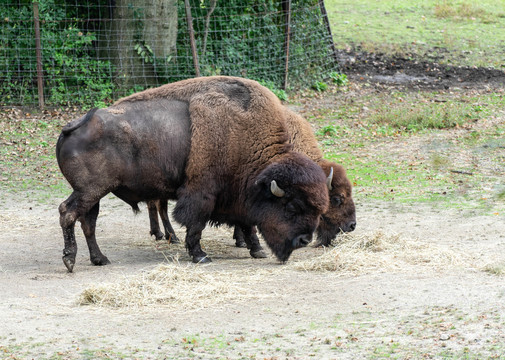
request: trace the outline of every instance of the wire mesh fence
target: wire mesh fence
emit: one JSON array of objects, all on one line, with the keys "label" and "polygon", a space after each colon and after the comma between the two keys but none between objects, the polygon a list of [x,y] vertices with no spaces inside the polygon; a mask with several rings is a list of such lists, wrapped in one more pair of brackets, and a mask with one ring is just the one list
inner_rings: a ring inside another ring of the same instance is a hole
[{"label": "wire mesh fence", "polygon": [[226,75],[240,76],[255,79],[272,88],[296,87],[305,86],[321,78],[337,68],[331,34],[322,0],[226,0],[38,0],[0,0],[0,106],[13,105],[45,105],[56,106],[74,104],[86,106],[103,106],[122,96],[151,87],[195,76]]}]

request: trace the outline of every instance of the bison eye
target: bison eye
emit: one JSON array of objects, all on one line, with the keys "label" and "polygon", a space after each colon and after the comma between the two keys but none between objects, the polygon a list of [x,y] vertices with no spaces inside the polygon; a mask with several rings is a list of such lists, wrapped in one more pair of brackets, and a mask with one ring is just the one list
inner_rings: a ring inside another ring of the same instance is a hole
[{"label": "bison eye", "polygon": [[343,198],[340,196],[333,196],[331,199],[331,204],[334,206],[338,206],[342,205],[343,201]]},{"label": "bison eye", "polygon": [[300,210],[298,206],[292,203],[288,203],[286,206],[286,212],[290,214],[295,215],[300,212]]}]

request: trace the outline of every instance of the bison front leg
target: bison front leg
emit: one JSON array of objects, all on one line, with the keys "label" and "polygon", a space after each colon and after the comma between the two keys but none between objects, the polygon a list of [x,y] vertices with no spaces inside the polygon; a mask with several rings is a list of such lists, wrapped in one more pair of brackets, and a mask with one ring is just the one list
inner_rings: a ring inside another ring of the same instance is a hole
[{"label": "bison front leg", "polygon": [[107,257],[103,255],[96,241],[95,232],[96,227],[96,223],[99,211],[99,201],[85,214],[81,220],[81,227],[85,236],[87,243],[90,255],[90,259],[93,265],[102,265],[111,264]]},{"label": "bison front leg", "polygon": [[235,246],[241,248],[246,248],[247,246],[244,236],[244,234],[240,226],[235,226],[234,229],[233,238],[235,241]]},{"label": "bison front leg", "polygon": [[201,236],[202,232],[205,227],[204,223],[203,226],[192,226],[187,228],[186,239],[186,247],[190,256],[192,257],[192,262],[200,264],[208,263],[212,262],[211,258],[202,250],[200,243]]},{"label": "bison front leg", "polygon": [[186,247],[194,263],[207,263],[212,261],[202,249],[200,243],[202,233],[215,205],[215,197],[207,193],[205,194],[195,191],[188,190],[186,187],[179,190],[179,198],[174,210],[174,216],[176,221],[186,227]]},{"label": "bison front leg", "polygon": [[243,233],[245,242],[247,247],[250,251],[250,255],[254,258],[266,258],[267,254],[264,250],[260,244],[259,239],[257,233],[256,227],[242,226],[241,229]]}]

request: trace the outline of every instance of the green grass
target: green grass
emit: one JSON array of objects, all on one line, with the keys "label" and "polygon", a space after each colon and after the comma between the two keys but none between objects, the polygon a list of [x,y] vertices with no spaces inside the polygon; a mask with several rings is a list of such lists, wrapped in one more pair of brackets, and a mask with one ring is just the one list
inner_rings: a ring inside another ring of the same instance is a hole
[{"label": "green grass", "polygon": [[72,120],[70,113],[66,118],[45,116],[41,114],[18,113],[13,117],[10,109],[6,109],[0,113],[0,137],[1,141],[0,152],[0,199],[10,193],[19,196],[25,196],[44,202],[55,195],[62,197],[69,194],[69,187],[59,170],[55,155],[55,146],[62,126],[68,121]]},{"label": "green grass", "polygon": [[[463,209],[479,209],[491,214],[503,213],[505,206],[505,184],[503,180],[503,149],[505,145],[505,124],[498,122],[493,126],[477,131],[470,129],[473,124],[489,121],[500,116],[505,105],[505,94],[486,91],[454,91],[450,93],[439,91],[412,92],[395,90],[379,93],[363,85],[353,84],[353,96],[348,96],[349,88],[332,84],[324,94],[312,89],[303,94],[303,101],[315,102],[302,114],[315,126],[315,132],[326,157],[344,165],[354,186],[354,197],[359,201],[367,199],[390,201],[407,204],[422,202]],[[70,114],[64,118],[52,119],[37,119],[20,116],[17,120],[3,118],[0,122],[2,141],[0,153],[0,201],[7,197],[20,196],[51,205],[68,197],[71,189],[59,171],[55,157],[55,145],[62,125],[76,116]],[[439,143],[435,142],[421,154],[405,154],[401,148],[396,152],[388,150],[396,143],[408,143],[424,137],[432,138],[443,137],[446,131],[469,128],[452,140]],[[463,152],[471,161],[462,162],[460,156]]]},{"label": "green grass", "polygon": [[325,2],[336,45],[340,48],[353,48],[371,52],[378,52],[387,54],[436,60],[443,64],[505,68],[505,54],[503,50],[505,40],[505,8],[502,0],[465,1],[431,0],[424,1],[404,0],[360,0],[344,2],[333,0],[327,0]]},{"label": "green grass", "polygon": [[[365,84],[354,84],[349,95],[341,89],[329,89],[323,97],[316,93],[306,95],[311,99],[304,115],[314,125],[316,135],[327,158],[343,164],[354,186],[354,196],[358,201],[366,199],[384,200],[407,204],[422,202],[445,207],[479,210],[487,214],[501,214],[505,208],[505,183],[502,178],[505,167],[503,152],[505,145],[505,124],[495,119],[502,119],[505,106],[505,93],[498,91],[401,91],[393,89],[379,93]],[[473,127],[487,123],[494,123],[489,126]],[[416,146],[416,141],[425,144]]]}]

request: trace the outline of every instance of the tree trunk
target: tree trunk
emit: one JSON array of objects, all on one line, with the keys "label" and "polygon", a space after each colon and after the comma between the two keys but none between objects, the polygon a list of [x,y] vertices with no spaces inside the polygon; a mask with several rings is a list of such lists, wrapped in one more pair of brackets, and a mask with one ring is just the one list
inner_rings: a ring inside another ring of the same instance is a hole
[{"label": "tree trunk", "polygon": [[114,67],[118,85],[123,88],[130,88],[136,85],[144,87],[150,87],[160,85],[159,78],[159,72],[164,71],[171,56],[175,56],[176,46],[178,16],[177,11],[177,0],[115,0],[112,12],[112,18],[106,31],[106,39],[101,51],[111,62]]}]

